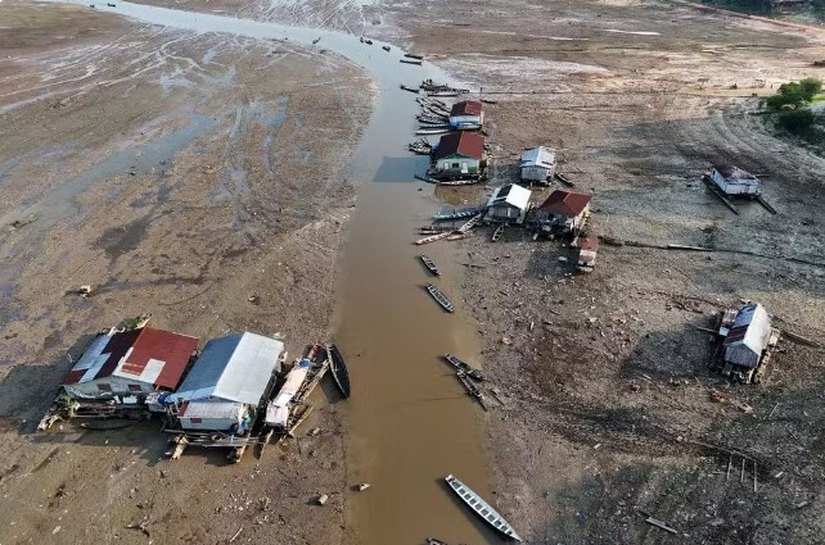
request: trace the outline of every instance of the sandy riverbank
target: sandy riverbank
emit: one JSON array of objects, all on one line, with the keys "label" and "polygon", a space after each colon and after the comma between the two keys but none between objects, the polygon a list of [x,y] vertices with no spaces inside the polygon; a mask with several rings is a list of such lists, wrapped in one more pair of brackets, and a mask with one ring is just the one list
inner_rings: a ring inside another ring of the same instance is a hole
[{"label": "sandy riverbank", "polygon": [[[0,539],[4,543],[134,543],[225,542],[243,527],[235,543],[340,541],[343,516],[337,496],[322,510],[307,505],[319,493],[346,490],[337,405],[324,403],[317,411],[320,434],[266,452],[266,464],[252,455],[236,466],[223,467],[222,453],[194,453],[173,464],[163,463],[166,444],[154,423],[124,431],[83,433],[69,425],[46,435],[31,433],[68,366],[66,351],[77,357],[89,335],[130,315],[149,311],[154,325],[208,338],[235,329],[285,335],[292,355],[310,340],[328,337],[338,252],[354,202],[354,189],[343,173],[373,104],[372,84],[354,65],[318,50],[313,52],[285,43],[177,31],[139,24],[87,9],[6,1],[2,6],[4,27],[0,47],[10,55],[0,61],[0,178],[4,196],[0,242],[2,259],[0,424],[2,439]],[[94,294],[86,300],[70,293],[82,284],[92,284]],[[13,230],[11,222],[34,215],[38,220]],[[127,527],[142,522],[147,532]]]}]

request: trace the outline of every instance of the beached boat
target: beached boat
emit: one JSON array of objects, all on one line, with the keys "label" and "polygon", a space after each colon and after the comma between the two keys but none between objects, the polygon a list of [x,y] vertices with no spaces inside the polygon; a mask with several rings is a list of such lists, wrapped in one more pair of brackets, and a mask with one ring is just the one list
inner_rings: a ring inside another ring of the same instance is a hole
[{"label": "beached boat", "polygon": [[403,59],[399,59],[399,62],[407,64],[417,65],[421,65],[423,61],[419,60],[405,58],[401,58]]},{"label": "beached boat", "polygon": [[521,542],[521,538],[504,518],[504,517],[486,502],[476,493],[461,481],[450,474],[445,479],[450,488],[468,505],[487,522],[506,536]]},{"label": "beached boat", "polygon": [[451,130],[448,125],[443,127],[434,127],[420,128],[414,133],[417,135],[429,135],[444,134],[452,131]]},{"label": "beached boat", "polygon": [[469,395],[475,398],[485,411],[489,410],[483,393],[478,386],[477,386],[468,378],[467,374],[460,370],[455,373],[457,378]]},{"label": "beached boat", "polygon": [[404,56],[408,58],[419,60],[423,60],[423,55],[416,54],[410,53],[406,53]]},{"label": "beached boat", "polygon": [[449,545],[445,541],[432,537],[427,537],[425,541],[427,545]]},{"label": "beached boat", "polygon": [[424,265],[432,274],[436,276],[440,276],[440,272],[438,268],[431,258],[423,254],[422,253],[419,257]]},{"label": "beached boat", "polygon": [[446,361],[455,367],[459,371],[461,371],[471,378],[478,381],[483,381],[484,379],[483,373],[479,370],[471,366],[462,360],[447,352],[443,357]]},{"label": "beached boat", "polygon": [[420,123],[436,125],[440,125],[444,124],[448,122],[448,118],[444,116],[432,114],[420,114],[415,117]]},{"label": "beached boat", "polygon": [[327,351],[332,373],[333,379],[336,385],[344,398],[349,398],[351,394],[351,388],[349,376],[345,361],[335,344],[327,345]]},{"label": "beached boat", "polygon": [[382,49],[388,52],[392,49],[391,48],[389,45],[385,45],[381,47],[383,48]]},{"label": "beached boat", "polygon": [[503,233],[505,225],[503,224],[497,227],[494,231],[492,235],[491,240],[493,242],[497,242],[501,237]]},{"label": "beached boat", "polygon": [[432,146],[426,139],[422,138],[418,140],[409,144],[408,145],[408,149],[413,152],[417,154],[424,155],[430,155],[432,152]]},{"label": "beached boat", "polygon": [[435,286],[427,282],[426,288],[435,301],[446,311],[451,313],[454,312],[455,308],[451,301],[447,298],[445,294],[442,292]]},{"label": "beached boat", "polygon": [[400,84],[400,88],[403,90],[417,94],[421,91],[419,89],[407,86],[403,84]]}]

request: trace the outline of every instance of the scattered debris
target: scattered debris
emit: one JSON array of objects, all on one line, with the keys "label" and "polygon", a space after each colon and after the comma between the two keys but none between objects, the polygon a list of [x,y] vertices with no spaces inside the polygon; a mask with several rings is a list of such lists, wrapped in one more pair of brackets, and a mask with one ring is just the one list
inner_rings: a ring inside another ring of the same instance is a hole
[{"label": "scattered debris", "polygon": [[649,515],[644,521],[649,524],[667,532],[678,536],[679,532],[662,521],[655,518]]},{"label": "scattered debris", "polygon": [[368,483],[360,483],[355,486],[355,489],[360,492],[362,492],[366,490],[372,486]]},{"label": "scattered debris", "polygon": [[321,506],[325,505],[328,501],[329,499],[329,495],[327,494],[323,494],[319,496],[318,496],[316,500],[316,503]]},{"label": "scattered debris", "polygon": [[77,294],[85,298],[90,296],[92,292],[92,288],[91,285],[81,285],[76,291]]},{"label": "scattered debris", "polygon": [[13,229],[19,229],[30,224],[35,222],[39,219],[37,214],[31,214],[27,216],[13,221],[10,225]]}]

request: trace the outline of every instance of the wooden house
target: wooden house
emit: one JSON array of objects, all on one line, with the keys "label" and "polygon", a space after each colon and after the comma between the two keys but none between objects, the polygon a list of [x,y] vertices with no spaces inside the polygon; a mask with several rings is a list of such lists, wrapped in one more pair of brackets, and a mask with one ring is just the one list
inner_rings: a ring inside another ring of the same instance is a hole
[{"label": "wooden house", "polygon": [[495,188],[490,198],[487,203],[484,215],[484,223],[508,223],[522,224],[529,208],[531,194],[530,190],[516,184],[509,184]]},{"label": "wooden house", "polygon": [[718,347],[716,358],[711,366],[720,369],[723,375],[745,382],[759,382],[767,370],[773,350],[778,343],[780,336],[780,331],[772,327],[771,319],[761,304],[748,302],[737,310],[731,309],[723,313],[719,329],[719,338],[721,342]]},{"label": "wooden house", "polygon": [[199,338],[149,327],[142,327],[128,331],[111,331],[95,338],[82,356],[62,381],[62,389],[72,397],[82,399],[97,399],[128,396],[143,396],[156,390],[172,391],[176,389],[195,354]]},{"label": "wooden house", "polygon": [[527,149],[521,154],[520,169],[520,180],[526,184],[535,184],[548,185],[554,175],[556,162],[554,151],[542,146]]},{"label": "wooden house", "polygon": [[274,383],[274,374],[280,370],[284,353],[284,344],[277,340],[248,332],[244,332],[213,339],[208,342],[178,391],[169,396],[169,401],[176,404],[176,416],[183,430],[209,430],[242,433],[251,427],[258,406]]},{"label": "wooden house", "polygon": [[484,114],[483,109],[483,104],[478,101],[469,100],[456,103],[452,107],[450,112],[449,121],[450,126],[456,130],[474,130],[482,127]]},{"label": "wooden house", "polygon": [[708,172],[707,176],[711,183],[718,187],[726,196],[739,197],[743,196],[752,197],[758,197],[761,193],[761,181],[755,176],[735,166],[718,166],[713,168]]},{"label": "wooden house", "polygon": [[484,156],[484,138],[477,133],[467,132],[454,132],[441,137],[433,155],[433,167],[430,175],[440,179],[459,179],[479,176],[485,165]]},{"label": "wooden house", "polygon": [[544,232],[568,232],[582,229],[589,214],[591,195],[561,189],[553,191],[539,208],[537,218],[540,230]]}]

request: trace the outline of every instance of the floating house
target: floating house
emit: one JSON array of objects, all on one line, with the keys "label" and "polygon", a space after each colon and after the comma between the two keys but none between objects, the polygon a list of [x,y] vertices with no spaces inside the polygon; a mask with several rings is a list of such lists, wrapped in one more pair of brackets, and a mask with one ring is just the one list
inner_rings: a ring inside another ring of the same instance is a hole
[{"label": "floating house", "polygon": [[484,218],[484,223],[511,223],[522,224],[529,208],[531,194],[530,190],[516,184],[509,184],[495,188],[490,198],[487,203]]},{"label": "floating house", "polygon": [[592,272],[595,266],[599,247],[599,241],[596,235],[591,234],[579,240],[579,254],[577,264],[577,270],[580,272]]},{"label": "floating house", "polygon": [[433,167],[431,174],[438,178],[451,178],[455,179],[467,177],[479,176],[484,165],[484,138],[476,133],[468,132],[454,132],[441,137],[433,155]]},{"label": "floating house", "polygon": [[736,197],[741,196],[758,197],[761,193],[761,181],[755,176],[735,166],[718,166],[711,169],[707,175],[708,179],[722,191],[727,196],[732,196]]},{"label": "floating house", "polygon": [[540,230],[546,232],[556,231],[567,232],[583,228],[589,213],[591,196],[586,194],[564,190],[554,190],[539,208],[537,216]]},{"label": "floating house", "polygon": [[195,354],[199,339],[195,337],[149,327],[127,331],[111,331],[94,339],[83,355],[63,380],[62,389],[74,398],[97,399],[119,396],[139,396],[158,390],[175,391]]},{"label": "floating house", "polygon": [[738,311],[724,338],[723,345],[723,358],[725,363],[755,369],[759,363],[763,353],[767,346],[771,335],[771,322],[767,312],[761,304],[755,303],[750,303],[741,307]]},{"label": "floating house", "polygon": [[453,105],[450,112],[449,123],[452,128],[458,130],[473,130],[481,128],[484,114],[483,109],[483,104],[478,101],[467,100],[459,102]]},{"label": "floating house", "polygon": [[527,184],[534,184],[548,185],[554,174],[556,162],[554,151],[542,146],[527,149],[521,154],[520,169],[520,177],[521,181]]},{"label": "floating house", "polygon": [[252,427],[257,408],[274,383],[274,374],[279,372],[284,355],[284,344],[277,340],[245,331],[214,339],[208,342],[178,391],[167,398],[177,405],[177,418],[183,430],[210,430],[242,433]]}]

